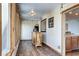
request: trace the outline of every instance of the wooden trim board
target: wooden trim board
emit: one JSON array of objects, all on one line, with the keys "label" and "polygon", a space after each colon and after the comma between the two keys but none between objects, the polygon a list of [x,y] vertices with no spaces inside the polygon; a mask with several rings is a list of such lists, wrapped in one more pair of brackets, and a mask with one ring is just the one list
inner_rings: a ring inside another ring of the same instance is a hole
[{"label": "wooden trim board", "polygon": [[70,10],[75,8],[75,7],[79,6],[79,2],[78,4],[76,4],[62,11],[61,13],[64,13]]}]

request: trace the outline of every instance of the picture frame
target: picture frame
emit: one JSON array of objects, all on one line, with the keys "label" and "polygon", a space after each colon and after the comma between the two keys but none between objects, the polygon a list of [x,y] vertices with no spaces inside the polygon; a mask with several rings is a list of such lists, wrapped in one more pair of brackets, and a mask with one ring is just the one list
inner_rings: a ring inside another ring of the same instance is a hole
[{"label": "picture frame", "polygon": [[54,27],[54,17],[52,17],[48,19],[48,28],[50,28]]},{"label": "picture frame", "polygon": [[42,20],[41,23],[41,32],[46,32],[46,18]]}]

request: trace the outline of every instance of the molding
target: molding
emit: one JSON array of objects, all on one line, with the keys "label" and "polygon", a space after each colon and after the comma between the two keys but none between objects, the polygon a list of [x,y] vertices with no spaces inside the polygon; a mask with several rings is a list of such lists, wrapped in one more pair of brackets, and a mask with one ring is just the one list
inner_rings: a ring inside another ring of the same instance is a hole
[{"label": "molding", "polygon": [[16,56],[17,51],[19,46],[20,40],[19,40],[12,54],[12,56]]},{"label": "molding", "polygon": [[79,6],[79,3],[75,4],[77,3],[74,3],[70,5],[65,7],[61,10],[61,13],[63,13],[70,10],[75,7]]},{"label": "molding", "polygon": [[56,48],[49,46],[47,43],[43,42],[43,44],[44,44],[50,48],[50,49],[55,51],[56,52],[61,56],[63,55],[57,50],[56,49]]}]

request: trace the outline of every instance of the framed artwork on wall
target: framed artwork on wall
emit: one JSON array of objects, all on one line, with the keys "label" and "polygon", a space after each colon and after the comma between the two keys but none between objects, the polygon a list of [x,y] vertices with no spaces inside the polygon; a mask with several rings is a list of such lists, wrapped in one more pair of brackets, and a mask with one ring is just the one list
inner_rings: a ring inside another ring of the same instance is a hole
[{"label": "framed artwork on wall", "polygon": [[48,19],[48,28],[50,28],[54,27],[54,17],[52,17]]},{"label": "framed artwork on wall", "polygon": [[41,21],[41,32],[46,32],[46,17],[45,19]]}]

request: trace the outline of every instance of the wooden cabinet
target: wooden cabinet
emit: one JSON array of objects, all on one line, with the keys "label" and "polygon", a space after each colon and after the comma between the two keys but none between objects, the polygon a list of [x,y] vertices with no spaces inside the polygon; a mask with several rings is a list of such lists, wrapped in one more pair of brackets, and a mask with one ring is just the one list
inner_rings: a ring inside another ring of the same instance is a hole
[{"label": "wooden cabinet", "polygon": [[32,37],[32,44],[35,45],[35,41],[37,37],[36,36],[36,32],[33,32]]},{"label": "wooden cabinet", "polygon": [[72,38],[73,37],[66,37],[66,51],[71,51],[72,45],[71,43],[73,42],[71,42]]},{"label": "wooden cabinet", "polygon": [[77,36],[72,36],[72,50],[74,50],[78,48],[77,45]]},{"label": "wooden cabinet", "polygon": [[32,44],[36,46],[42,46],[42,32],[33,32],[32,39]]},{"label": "wooden cabinet", "polygon": [[78,41],[77,46],[79,49],[79,35],[77,38],[77,43]]},{"label": "wooden cabinet", "polygon": [[79,49],[79,36],[67,36],[66,39],[66,52],[69,52],[73,50]]}]

